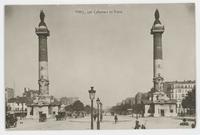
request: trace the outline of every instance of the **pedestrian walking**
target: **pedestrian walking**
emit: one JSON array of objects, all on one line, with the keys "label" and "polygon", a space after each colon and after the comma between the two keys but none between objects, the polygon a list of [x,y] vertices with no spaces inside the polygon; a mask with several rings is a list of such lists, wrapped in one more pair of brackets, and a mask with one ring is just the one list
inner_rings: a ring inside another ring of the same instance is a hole
[{"label": "pedestrian walking", "polygon": [[195,122],[190,125],[192,126],[190,127],[195,128],[196,124],[196,121],[193,121]]},{"label": "pedestrian walking", "polygon": [[96,119],[97,115],[95,113],[94,115],[94,121],[96,121]]},{"label": "pedestrian walking", "polygon": [[117,115],[114,116],[115,124],[116,124],[118,120],[118,119]]},{"label": "pedestrian walking", "polygon": [[103,118],[103,114],[100,114],[100,120],[102,123]]},{"label": "pedestrian walking", "polygon": [[141,127],[141,129],[146,129],[146,128],[144,124],[142,124]]}]

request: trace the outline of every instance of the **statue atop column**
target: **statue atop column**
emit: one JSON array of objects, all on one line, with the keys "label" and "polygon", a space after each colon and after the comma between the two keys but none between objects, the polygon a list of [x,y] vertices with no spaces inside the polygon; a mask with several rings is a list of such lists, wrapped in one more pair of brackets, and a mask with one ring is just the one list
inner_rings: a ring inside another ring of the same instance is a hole
[{"label": "statue atop column", "polygon": [[47,27],[45,22],[44,21],[45,15],[42,9],[40,12],[40,20],[41,20],[39,24],[39,28],[41,26],[46,26]]},{"label": "statue atop column", "polygon": [[154,25],[157,24],[161,24],[161,23],[159,19],[160,15],[159,17],[159,12],[157,8],[154,14],[155,18]]}]

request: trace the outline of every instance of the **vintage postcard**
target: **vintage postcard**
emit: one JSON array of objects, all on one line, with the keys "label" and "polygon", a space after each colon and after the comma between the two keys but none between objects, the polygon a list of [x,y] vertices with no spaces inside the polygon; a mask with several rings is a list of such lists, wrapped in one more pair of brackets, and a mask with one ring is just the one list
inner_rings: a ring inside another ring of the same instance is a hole
[{"label": "vintage postcard", "polygon": [[88,4],[82,5],[78,4],[42,5],[4,5],[4,55],[5,69],[4,73],[5,115],[5,130],[13,131],[34,130],[122,130],[173,129],[190,129],[195,130],[196,126],[196,117],[197,113],[196,104],[196,46],[195,3],[151,3],[139,4],[134,3],[130,4]]}]

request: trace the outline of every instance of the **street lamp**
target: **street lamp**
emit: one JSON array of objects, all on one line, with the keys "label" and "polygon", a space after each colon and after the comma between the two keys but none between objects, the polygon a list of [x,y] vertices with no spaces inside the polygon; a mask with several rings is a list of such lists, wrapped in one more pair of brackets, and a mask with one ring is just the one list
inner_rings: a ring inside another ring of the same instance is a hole
[{"label": "street lamp", "polygon": [[100,99],[98,97],[96,101],[97,105],[97,130],[101,129],[100,128],[99,113],[99,109],[100,111],[99,107],[100,103]]},{"label": "street lamp", "polygon": [[134,102],[133,100],[135,99],[133,97],[131,100],[131,105],[132,111],[131,109],[132,113],[131,111],[132,115],[133,118],[134,105],[133,101]]},{"label": "street lamp", "polygon": [[102,107],[102,102],[100,102],[100,122],[102,122],[103,117],[103,113],[102,115],[103,112]]},{"label": "street lamp", "polygon": [[137,101],[138,97],[138,95],[136,95],[135,98],[135,105],[136,115],[136,119],[138,119],[138,101],[137,103],[138,99]]},{"label": "street lamp", "polygon": [[93,100],[95,99],[95,95],[96,91],[92,88],[95,88],[93,87],[92,86],[90,90],[88,90],[89,94],[89,97],[91,101],[91,129],[93,129]]}]

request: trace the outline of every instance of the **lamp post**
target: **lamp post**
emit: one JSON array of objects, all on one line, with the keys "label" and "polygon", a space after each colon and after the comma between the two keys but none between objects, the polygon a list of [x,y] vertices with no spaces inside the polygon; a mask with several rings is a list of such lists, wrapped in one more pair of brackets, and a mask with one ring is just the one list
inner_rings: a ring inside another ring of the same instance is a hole
[{"label": "lamp post", "polygon": [[93,100],[95,99],[95,95],[96,91],[95,92],[94,87],[90,87],[92,88],[88,91],[89,93],[89,97],[91,101],[91,129],[93,129]]},{"label": "lamp post", "polygon": [[132,110],[131,109],[132,116],[133,118],[133,99],[131,99],[131,108]]},{"label": "lamp post", "polygon": [[103,117],[103,113],[102,115],[103,112],[102,109],[102,102],[100,102],[100,122],[102,122]]},{"label": "lamp post", "polygon": [[136,112],[135,110],[136,115],[136,119],[138,119],[138,111],[137,98],[137,94],[135,97],[135,108]]},{"label": "lamp post", "polygon": [[101,129],[100,128],[100,124],[99,115],[99,109],[100,111],[99,107],[100,103],[100,99],[98,97],[96,101],[97,105],[97,130]]}]

